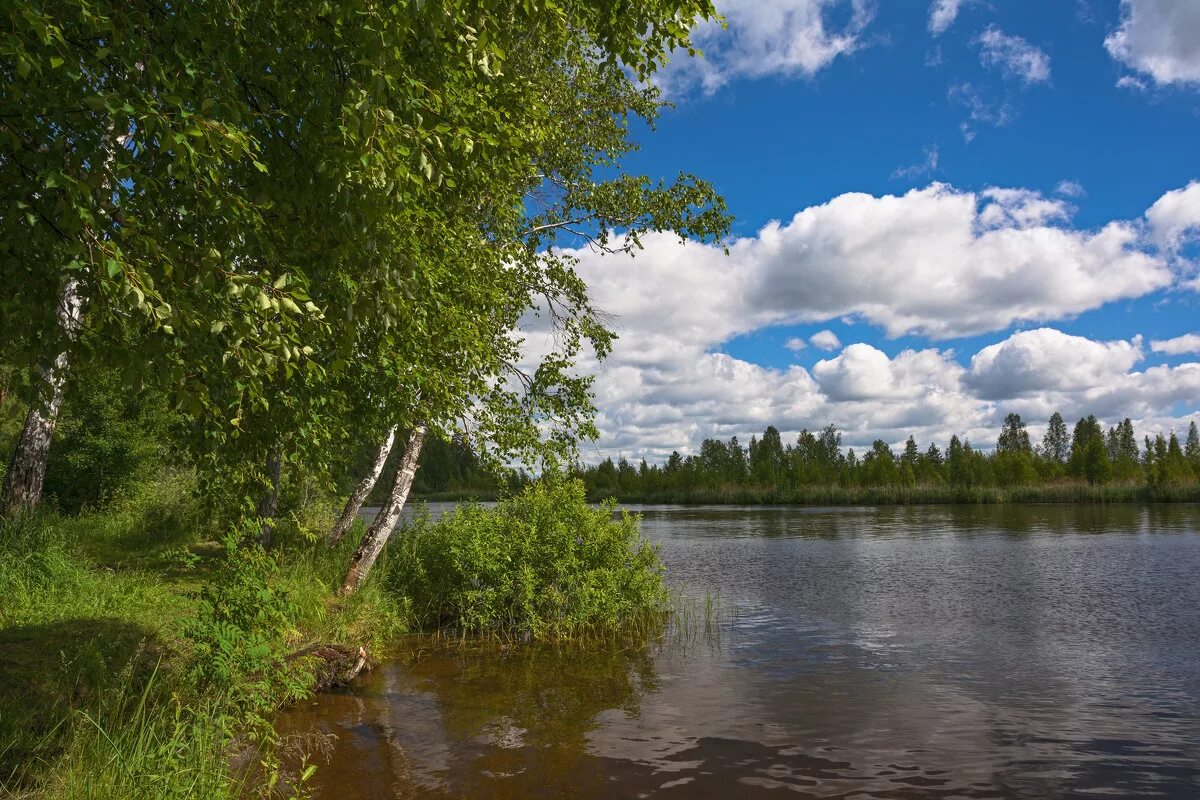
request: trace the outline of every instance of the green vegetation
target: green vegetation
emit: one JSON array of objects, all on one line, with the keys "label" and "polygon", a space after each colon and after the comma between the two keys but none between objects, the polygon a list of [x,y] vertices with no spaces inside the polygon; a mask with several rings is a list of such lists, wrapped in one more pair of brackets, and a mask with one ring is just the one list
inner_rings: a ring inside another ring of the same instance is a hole
[{"label": "green vegetation", "polygon": [[595,628],[617,628],[645,615],[663,611],[667,600],[656,549],[640,538],[637,519],[624,512],[617,519],[615,503],[589,506],[582,483],[548,480],[530,485],[522,494],[501,501],[495,509],[465,504],[435,523],[419,515],[394,550],[387,574],[387,587],[410,604],[415,619],[421,627],[546,639],[570,638]]},{"label": "green vegetation", "polygon": [[[647,129],[667,105],[649,78],[675,52],[694,54],[689,31],[716,16],[711,0],[526,2],[461,0],[133,3],[108,0],[8,3],[0,13],[0,359],[0,582],[0,678],[6,682],[0,717],[0,793],[68,797],[220,797],[296,785],[296,775],[278,784],[269,719],[277,705],[311,690],[334,643],[376,649],[411,625],[411,601],[369,577],[376,563],[389,570],[387,546],[428,440],[421,490],[448,492],[521,486],[521,475],[489,477],[512,458],[553,465],[573,458],[579,440],[596,434],[590,378],[573,369],[580,352],[605,357],[614,336],[575,270],[572,249],[586,243],[608,253],[633,255],[651,232],[718,242],[731,227],[722,198],[700,178],[654,179],[626,171],[632,131]],[[561,568],[588,570],[573,586],[607,593],[535,609],[540,632],[619,619],[626,610],[583,551]],[[356,515],[401,441],[378,518],[365,532]],[[528,364],[521,326],[536,313],[555,346]],[[232,748],[251,759],[236,772],[226,768]],[[627,540],[593,525],[613,547]]]},{"label": "green vegetation", "polygon": [[[278,778],[271,718],[281,702],[308,694],[320,664],[291,656],[309,640],[353,645],[381,643],[381,637],[403,627],[405,618],[385,594],[367,591],[344,606],[336,603],[313,558],[268,554],[255,546],[226,549],[210,539],[214,530],[203,523],[189,474],[173,472],[100,509],[67,518],[51,512],[0,520],[0,682],[0,797],[93,798],[240,797],[243,781]],[[231,758],[241,751],[255,758],[240,771],[230,770]],[[314,585],[321,585],[321,602],[313,602]],[[389,619],[388,626],[374,627],[378,617]]]},{"label": "green vegetation", "polygon": [[1105,432],[1095,416],[1080,419],[1071,435],[1059,413],[1053,414],[1043,441],[1035,447],[1019,414],[1008,414],[994,451],[984,452],[953,435],[944,453],[935,443],[923,450],[911,435],[899,456],[881,439],[860,456],[854,449],[842,450],[841,433],[831,425],[816,434],[802,430],[794,444],[784,444],[778,430],[772,426],[744,447],[736,440],[705,439],[698,454],[684,458],[674,452],[663,466],[641,463],[637,468],[624,459],[574,469],[593,498],[615,497],[627,502],[710,503],[787,503],[820,505],[1035,502],[1200,502],[1200,435],[1193,420],[1183,445],[1174,432],[1145,439],[1140,449],[1128,417]]},{"label": "green vegetation", "polygon": [[655,551],[639,538],[636,521],[588,506],[579,483],[534,484],[493,511],[470,505],[438,525],[421,520],[381,561],[381,576],[347,598],[338,596],[344,563],[364,531],[361,523],[334,549],[322,539],[332,518],[328,496],[299,506],[287,501],[271,548],[218,534],[197,502],[191,474],[166,470],[154,481],[130,485],[102,508],[69,516],[49,512],[0,520],[0,680],[0,797],[75,798],[234,798],[257,793],[282,795],[302,784],[302,774],[284,772],[271,719],[282,704],[308,695],[330,666],[306,655],[318,644],[379,653],[415,627],[481,632],[508,638],[556,639],[618,628],[662,609],[665,598]]}]

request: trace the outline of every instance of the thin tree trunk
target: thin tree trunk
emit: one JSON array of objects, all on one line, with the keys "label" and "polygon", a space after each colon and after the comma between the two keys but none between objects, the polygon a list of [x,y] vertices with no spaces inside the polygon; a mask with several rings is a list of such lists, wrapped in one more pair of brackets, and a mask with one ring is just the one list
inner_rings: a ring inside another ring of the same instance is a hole
[{"label": "thin tree trunk", "polygon": [[[41,500],[52,439],[63,400],[69,364],[69,354],[64,350],[58,354],[50,366],[42,370],[43,394],[35,399],[28,412],[0,492],[0,513],[7,514],[35,511]],[[58,324],[68,341],[74,340],[80,327],[82,304],[78,280],[72,276],[64,284],[60,292],[57,312]]]},{"label": "thin tree trunk", "polygon": [[371,469],[348,499],[342,514],[330,532],[327,539],[330,546],[336,546],[350,529],[366,499],[379,479],[395,441],[396,429],[394,425],[388,432],[386,438],[379,448]]},{"label": "thin tree trunk", "polygon": [[276,514],[281,474],[282,458],[282,448],[277,445],[269,452],[266,463],[266,470],[270,485],[261,498],[258,507],[258,516],[261,520],[260,537],[260,542],[264,547],[268,544],[274,529],[274,518]]},{"label": "thin tree trunk", "polygon": [[352,594],[366,577],[388,541],[398,522],[414,480],[419,456],[426,434],[425,424],[418,424],[410,434],[404,456],[398,468],[392,489],[387,500],[360,543],[352,557],[340,593],[344,595]]}]

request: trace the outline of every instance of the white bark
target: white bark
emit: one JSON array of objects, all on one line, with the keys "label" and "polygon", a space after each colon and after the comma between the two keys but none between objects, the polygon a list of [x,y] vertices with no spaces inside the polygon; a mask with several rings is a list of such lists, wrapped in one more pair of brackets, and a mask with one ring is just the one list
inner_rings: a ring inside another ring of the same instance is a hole
[{"label": "white bark", "polygon": [[395,441],[396,428],[394,425],[388,432],[386,438],[380,447],[370,470],[350,496],[340,517],[330,532],[327,539],[330,546],[336,546],[350,529],[358,515],[363,504],[379,479]]},{"label": "white bark", "polygon": [[[70,358],[67,351],[58,354],[50,365],[41,369],[42,391],[29,410],[0,493],[0,514],[31,512],[40,505],[52,439],[63,400]],[[67,342],[74,341],[81,325],[83,303],[78,279],[71,275],[64,282],[59,295],[57,313],[58,324]],[[101,197],[112,185],[111,177],[118,147],[124,144],[124,136],[115,136],[111,123],[103,141],[104,154]]]},{"label": "white bark", "polygon": [[[42,369],[43,393],[31,405],[7,472],[0,497],[0,512],[7,514],[30,512],[36,509],[41,499],[52,439],[63,400],[70,355],[65,351],[59,353],[49,367]],[[74,340],[80,327],[82,306],[78,280],[72,276],[64,283],[60,292],[57,312],[58,324],[68,341]]]},{"label": "white bark", "polygon": [[369,528],[352,557],[340,593],[346,595],[353,593],[366,577],[388,541],[398,522],[414,480],[419,456],[426,434],[425,426],[419,423],[411,433],[391,491],[385,504]]}]

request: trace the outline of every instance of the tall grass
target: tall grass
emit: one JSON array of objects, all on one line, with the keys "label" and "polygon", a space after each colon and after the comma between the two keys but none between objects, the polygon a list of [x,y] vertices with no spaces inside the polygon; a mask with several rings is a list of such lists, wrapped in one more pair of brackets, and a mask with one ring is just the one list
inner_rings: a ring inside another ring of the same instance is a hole
[{"label": "tall grass", "polygon": [[229,769],[230,746],[233,736],[226,698],[194,698],[186,702],[169,694],[155,671],[140,692],[128,684],[94,709],[75,710],[68,722],[76,734],[40,789],[37,796],[51,798],[158,800],[193,798],[234,799],[246,795],[245,776]]},{"label": "tall grass", "polygon": [[[321,542],[303,542],[304,519],[291,526],[284,558],[248,553],[230,562],[199,510],[185,475],[167,475],[155,485],[136,486],[103,509],[65,518],[52,512],[0,521],[0,798],[197,798],[284,795],[270,725],[271,714],[285,694],[302,692],[312,678],[310,664],[282,657],[310,641],[382,642],[405,625],[391,597],[371,586],[350,601],[335,600],[331,588],[346,551],[329,552]],[[250,608],[252,630],[227,609]],[[248,767],[230,769],[239,754],[250,756]],[[261,616],[255,607],[264,596],[270,613]]]}]

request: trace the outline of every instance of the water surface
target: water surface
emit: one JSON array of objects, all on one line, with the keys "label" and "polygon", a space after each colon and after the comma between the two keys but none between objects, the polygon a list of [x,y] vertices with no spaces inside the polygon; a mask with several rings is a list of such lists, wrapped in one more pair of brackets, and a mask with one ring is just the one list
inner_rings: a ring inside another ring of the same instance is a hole
[{"label": "water surface", "polygon": [[[445,648],[419,639],[353,687],[292,710],[280,721],[283,732],[331,734],[312,784],[317,798],[726,797],[905,798],[973,797],[1200,797],[1200,506],[1036,506],[807,509],[644,506],[644,532],[660,544],[672,584],[698,599],[696,625],[606,648]],[[719,595],[718,626],[705,630],[702,598]]]}]

